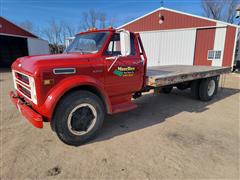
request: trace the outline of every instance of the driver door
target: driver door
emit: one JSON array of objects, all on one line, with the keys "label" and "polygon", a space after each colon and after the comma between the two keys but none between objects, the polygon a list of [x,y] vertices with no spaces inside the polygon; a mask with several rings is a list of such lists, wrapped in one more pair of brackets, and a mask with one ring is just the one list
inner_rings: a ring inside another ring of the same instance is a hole
[{"label": "driver door", "polygon": [[143,70],[144,72],[143,64],[141,58],[137,55],[136,51],[136,47],[137,43],[134,35],[132,33],[130,38],[131,44],[131,53],[130,55],[125,57],[121,56],[121,50],[120,35],[119,33],[115,33],[112,37],[112,38],[105,53],[105,88],[111,97],[112,96],[121,94],[132,93],[138,91],[141,89],[143,81]]}]

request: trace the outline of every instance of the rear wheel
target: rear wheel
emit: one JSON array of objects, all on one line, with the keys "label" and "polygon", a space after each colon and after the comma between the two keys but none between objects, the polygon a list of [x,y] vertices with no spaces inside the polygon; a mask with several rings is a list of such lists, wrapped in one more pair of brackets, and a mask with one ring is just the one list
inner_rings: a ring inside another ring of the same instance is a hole
[{"label": "rear wheel", "polygon": [[87,91],[76,91],[70,94],[69,94],[61,100],[56,110],[53,120],[52,124],[58,136],[64,143],[77,146],[82,144],[87,141],[88,141],[94,137],[102,126],[105,114],[105,109],[103,104],[100,98],[92,93]]},{"label": "rear wheel", "polygon": [[199,94],[200,81],[199,80],[195,80],[194,82],[193,80],[190,86],[191,90],[191,96],[196,99],[200,99]]},{"label": "rear wheel", "polygon": [[202,101],[208,101],[212,99],[217,92],[218,86],[218,77],[213,77],[211,78],[203,79],[200,84],[199,91],[199,96]]},{"label": "rear wheel", "polygon": [[163,87],[162,90],[163,93],[167,94],[171,93],[171,92],[173,88],[172,86],[165,86],[167,87]]}]

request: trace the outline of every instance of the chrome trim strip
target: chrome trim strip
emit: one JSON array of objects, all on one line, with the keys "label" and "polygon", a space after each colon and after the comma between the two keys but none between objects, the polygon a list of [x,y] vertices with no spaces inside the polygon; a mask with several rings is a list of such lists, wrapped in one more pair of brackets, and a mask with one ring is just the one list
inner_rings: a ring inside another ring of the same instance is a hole
[{"label": "chrome trim strip", "polygon": [[28,87],[18,82],[16,82],[16,84],[21,86],[30,91],[31,93],[31,88]]},{"label": "chrome trim strip", "polygon": [[32,99],[27,96],[18,89],[15,90],[17,91],[26,98],[30,101],[32,102]]},{"label": "chrome trim strip", "polygon": [[17,83],[28,88],[30,88],[30,85],[29,85],[22,81],[16,78],[16,83]]},{"label": "chrome trim strip", "polygon": [[[54,70],[53,68],[53,73],[56,74],[75,74],[76,72],[76,68],[55,68]],[[59,71],[61,72],[56,72]]]}]

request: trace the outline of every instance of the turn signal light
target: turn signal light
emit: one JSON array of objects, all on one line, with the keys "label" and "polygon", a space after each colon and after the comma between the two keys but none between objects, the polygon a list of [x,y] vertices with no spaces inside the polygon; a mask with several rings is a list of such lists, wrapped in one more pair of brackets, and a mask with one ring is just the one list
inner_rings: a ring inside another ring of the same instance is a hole
[{"label": "turn signal light", "polygon": [[50,85],[54,84],[54,80],[52,79],[47,79],[43,81],[43,84],[46,85]]}]

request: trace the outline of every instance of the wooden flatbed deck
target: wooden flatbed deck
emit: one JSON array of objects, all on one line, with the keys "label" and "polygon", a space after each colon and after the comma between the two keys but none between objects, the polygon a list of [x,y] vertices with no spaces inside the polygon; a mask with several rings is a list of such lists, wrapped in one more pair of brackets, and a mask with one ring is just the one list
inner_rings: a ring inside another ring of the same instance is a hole
[{"label": "wooden flatbed deck", "polygon": [[171,65],[169,66],[164,66],[148,67],[147,70],[147,86],[156,87],[166,86],[194,80],[210,77],[217,76],[221,74],[227,73],[231,72],[231,67],[222,67],[202,66],[181,65]]}]

